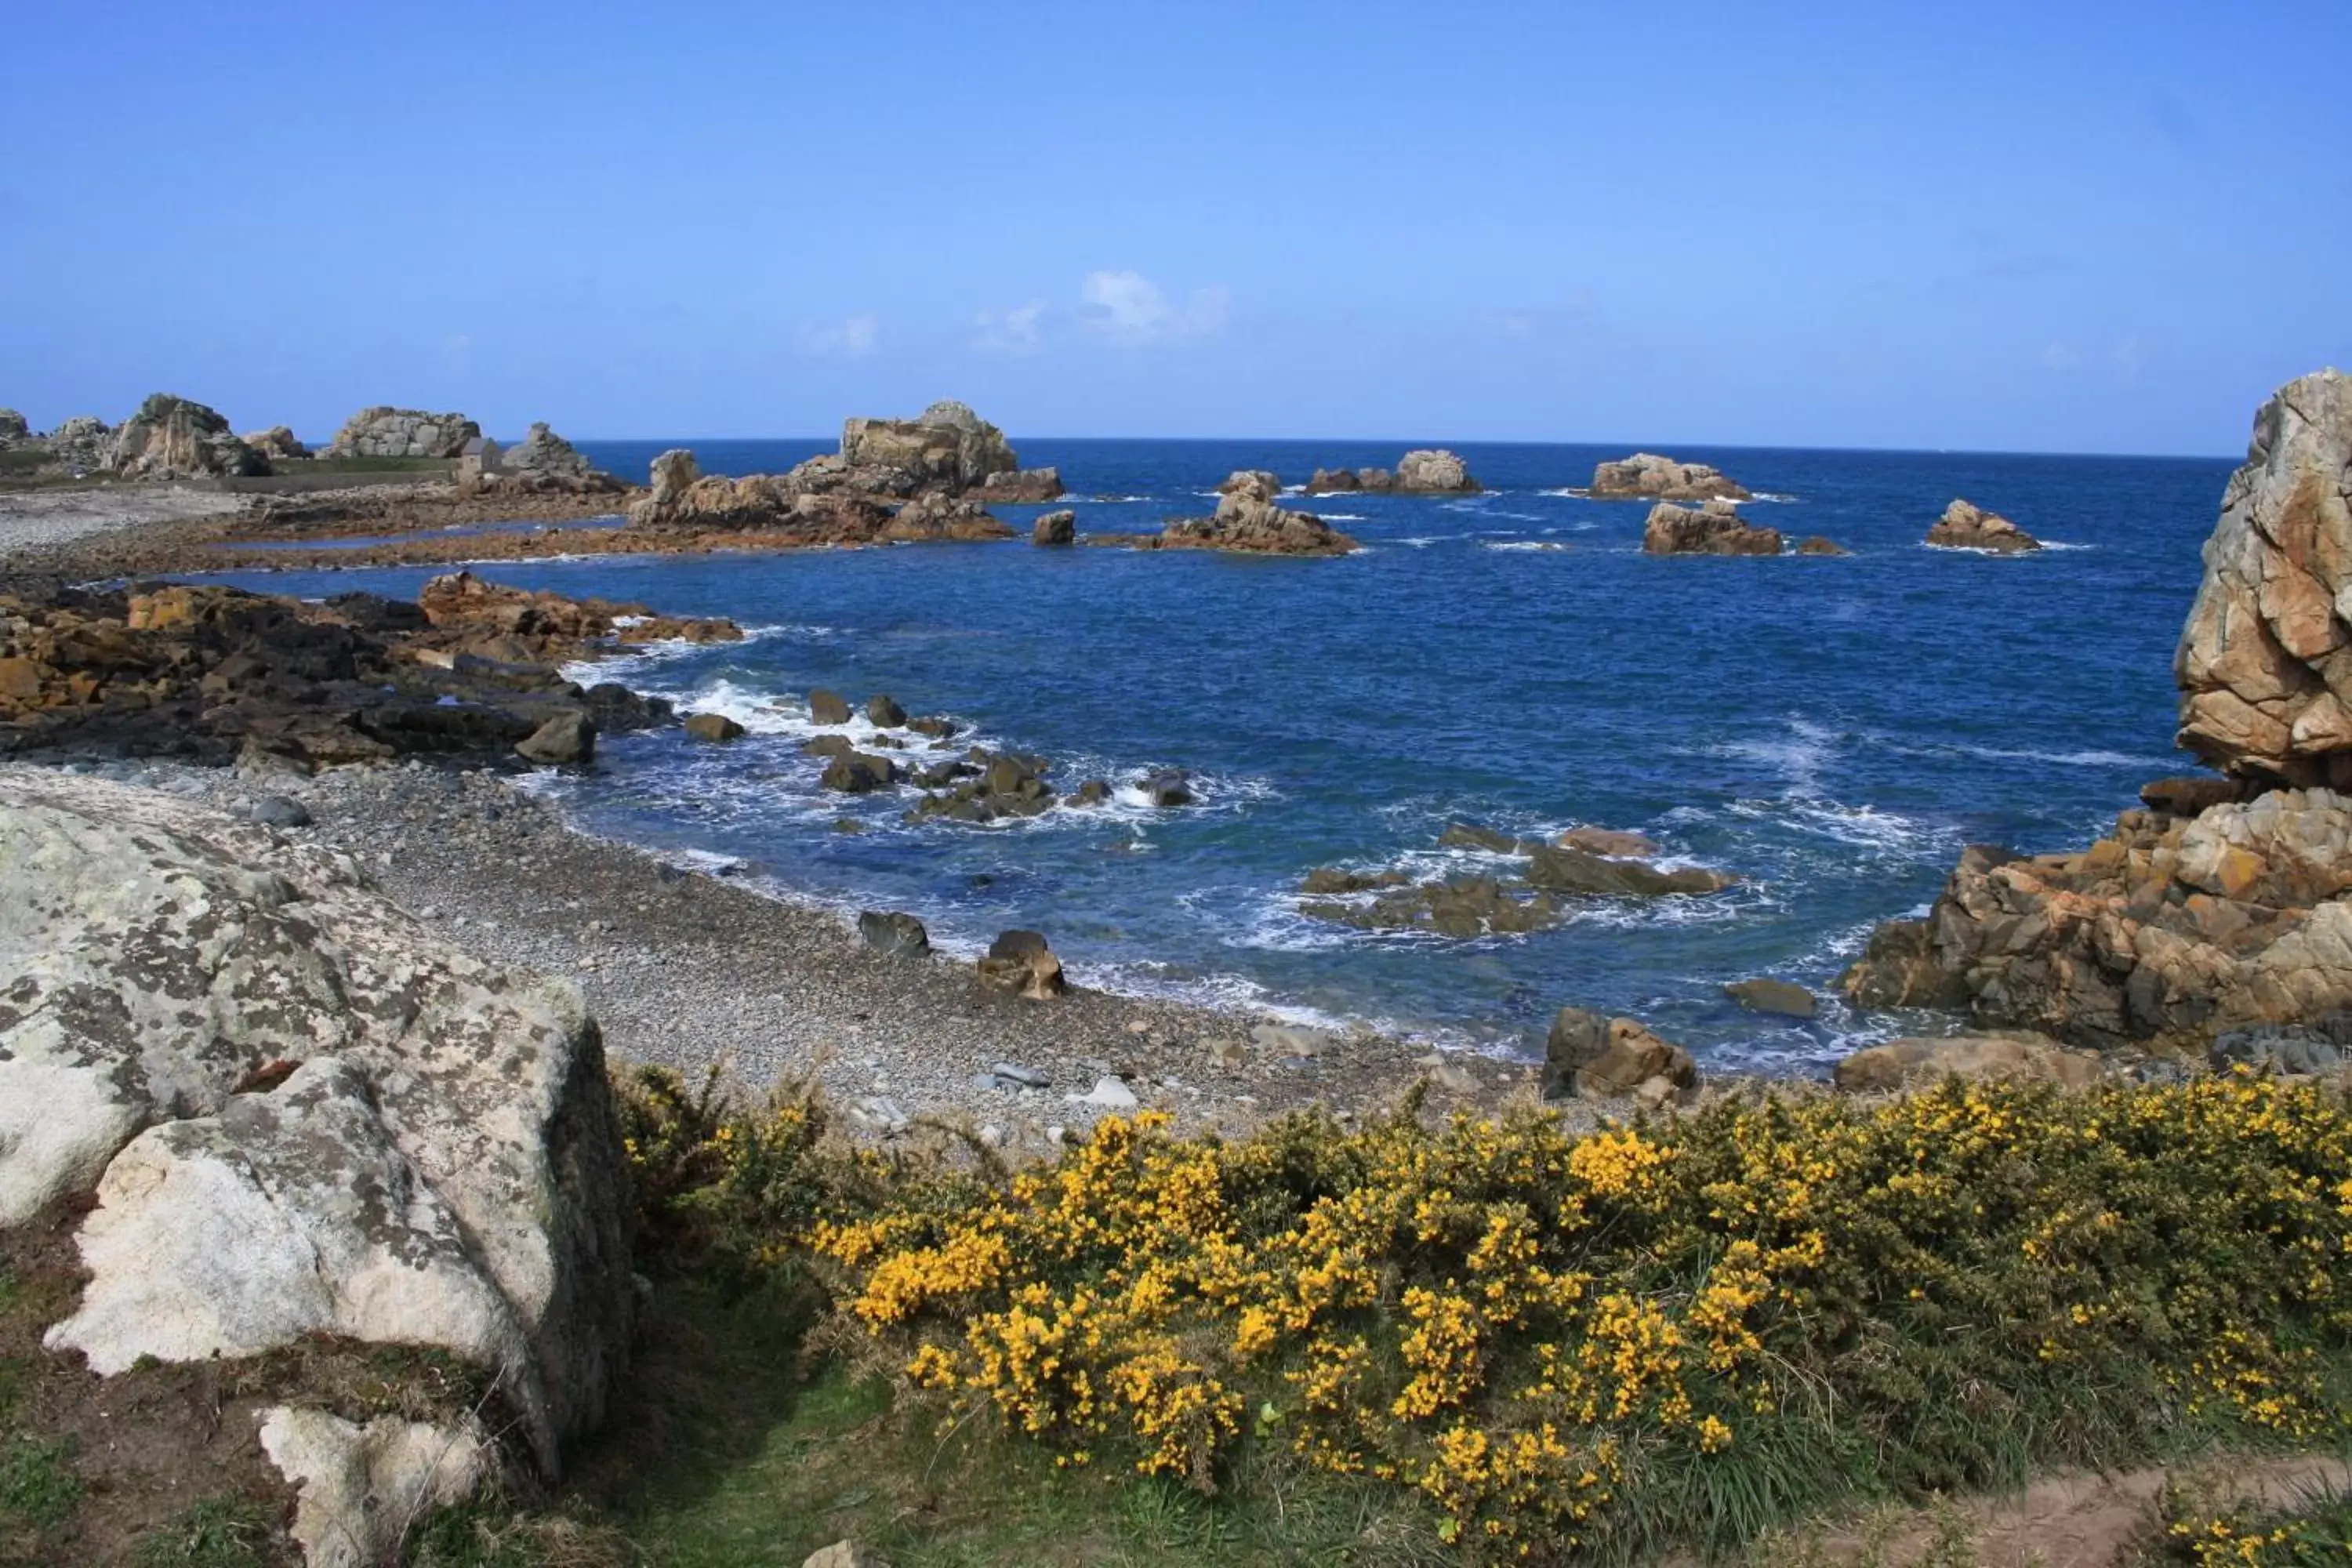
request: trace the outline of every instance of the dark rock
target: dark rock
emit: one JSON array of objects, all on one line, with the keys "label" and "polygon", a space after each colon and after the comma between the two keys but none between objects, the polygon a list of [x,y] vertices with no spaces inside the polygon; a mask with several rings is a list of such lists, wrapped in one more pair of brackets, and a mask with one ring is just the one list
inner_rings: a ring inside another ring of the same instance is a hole
[{"label": "dark rock", "polygon": [[255,800],[240,813],[244,819],[261,825],[282,829],[297,829],[310,826],[313,822],[312,815],[302,803],[283,795],[268,795]]},{"label": "dark rock", "polygon": [[698,740],[718,742],[731,742],[748,733],[741,724],[723,714],[713,712],[690,714],[684,720],[684,729],[688,735]]},{"label": "dark rock", "polygon": [[959,732],[961,727],[954,720],[942,716],[927,716],[910,720],[906,727],[914,732],[941,739],[950,738]]},{"label": "dark rock", "polygon": [[922,922],[913,915],[901,912],[864,911],[858,916],[857,926],[861,937],[867,946],[886,955],[908,958],[925,956],[930,952],[927,931]]},{"label": "dark rock", "polygon": [[1078,806],[1090,807],[1101,805],[1110,800],[1111,789],[1107,781],[1099,779],[1083,781],[1069,798],[1069,804]]},{"label": "dark rock", "polygon": [[1440,847],[1470,848],[1502,854],[1515,854],[1521,851],[1523,845],[1516,837],[1470,823],[1457,822],[1450,825],[1440,836],[1438,841]]},{"label": "dark rock", "polygon": [[2170,816],[2194,817],[2213,805],[2234,803],[2250,797],[2252,791],[2244,781],[2210,775],[2188,775],[2161,778],[2142,786],[2138,795],[2150,809]]},{"label": "dark rock", "polygon": [[867,720],[877,727],[885,729],[903,727],[906,723],[908,716],[899,704],[887,695],[877,695],[869,700],[866,708]]},{"label": "dark rock", "polygon": [[846,701],[836,693],[823,689],[814,689],[808,694],[813,723],[823,726],[846,725],[853,714]]},{"label": "dark rock", "polygon": [[1849,554],[1848,551],[1824,537],[1819,536],[1808,536],[1796,548],[1795,553],[1805,556],[1843,556]]},{"label": "dark rock", "polygon": [[803,754],[835,757],[849,755],[856,751],[856,743],[845,735],[829,734],[813,737],[802,742],[800,749]]},{"label": "dark rock", "polygon": [[1350,894],[1362,891],[1397,888],[1408,884],[1409,879],[1402,871],[1389,870],[1373,873],[1354,872],[1334,868],[1318,868],[1309,871],[1302,883],[1301,891],[1312,895]]},{"label": "dark rock", "polygon": [[1162,769],[1148,773],[1139,786],[1150,805],[1160,808],[1172,808],[1192,804],[1197,798],[1191,786],[1189,774],[1181,769]]},{"label": "dark rock", "polygon": [[832,757],[820,780],[822,787],[847,793],[868,793],[884,788],[895,782],[898,775],[895,765],[887,759],[866,753],[851,752]]},{"label": "dark rock", "polygon": [[1726,984],[1723,989],[1728,997],[1752,1011],[1803,1019],[1814,1018],[1818,1011],[1818,999],[1805,987],[1775,979],[1759,978]]},{"label": "dark rock", "polygon": [[595,726],[583,711],[572,710],[556,713],[515,745],[515,751],[529,761],[547,765],[583,764],[593,760],[597,731]]},{"label": "dark rock", "polygon": [[1060,510],[1045,513],[1038,517],[1034,526],[1033,543],[1042,546],[1064,546],[1075,543],[1076,514],[1073,510]]}]

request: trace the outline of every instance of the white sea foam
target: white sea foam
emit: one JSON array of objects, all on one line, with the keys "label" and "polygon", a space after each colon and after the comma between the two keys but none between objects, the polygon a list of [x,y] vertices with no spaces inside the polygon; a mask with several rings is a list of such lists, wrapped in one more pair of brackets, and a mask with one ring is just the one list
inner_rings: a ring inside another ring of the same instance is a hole
[{"label": "white sea foam", "polygon": [[1790,795],[1811,795],[1819,793],[1821,772],[1834,752],[1837,737],[1823,726],[1800,717],[1789,721],[1789,733],[1783,737],[1730,742],[1716,748],[1720,753],[1746,758],[1772,767],[1788,782]]},{"label": "white sea foam", "polygon": [[1398,545],[1415,548],[1424,548],[1439,542],[1438,538],[1432,536],[1416,536],[1399,539],[1390,542]]},{"label": "white sea foam", "polygon": [[1480,548],[1497,551],[1517,552],[1566,552],[1570,548],[1565,544],[1545,541],[1523,541],[1482,542]]},{"label": "white sea foam", "polygon": [[1562,498],[1589,499],[1590,494],[1588,487],[1559,487],[1538,489],[1535,493],[1547,497]]}]

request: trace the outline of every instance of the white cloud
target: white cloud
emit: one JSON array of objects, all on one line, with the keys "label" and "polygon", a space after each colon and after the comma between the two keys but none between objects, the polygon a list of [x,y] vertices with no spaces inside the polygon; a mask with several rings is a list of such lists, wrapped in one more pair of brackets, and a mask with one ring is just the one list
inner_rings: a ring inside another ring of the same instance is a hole
[{"label": "white cloud", "polygon": [[874,353],[879,345],[880,325],[878,319],[872,314],[858,314],[835,322],[814,325],[803,329],[800,342],[803,353],[848,358],[865,358]]},{"label": "white cloud", "polygon": [[2053,341],[2044,347],[2040,356],[2046,368],[2061,373],[2071,370],[2079,363],[2079,353],[2071,344],[2062,341]]},{"label": "white cloud", "polygon": [[1046,306],[1040,300],[1004,310],[982,310],[976,314],[971,347],[982,352],[1010,354],[1034,353],[1042,346],[1042,331]]},{"label": "white cloud", "polygon": [[1160,285],[1133,270],[1097,270],[1087,273],[1082,282],[1080,319],[1088,331],[1105,341],[1121,346],[1147,346],[1220,335],[1225,329],[1229,310],[1229,293],[1222,285],[1198,289],[1181,307],[1171,301]]}]

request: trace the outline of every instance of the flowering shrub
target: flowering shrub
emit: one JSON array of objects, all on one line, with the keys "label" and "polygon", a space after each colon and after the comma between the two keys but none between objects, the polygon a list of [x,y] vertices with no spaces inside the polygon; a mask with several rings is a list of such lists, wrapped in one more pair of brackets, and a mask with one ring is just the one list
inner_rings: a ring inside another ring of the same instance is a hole
[{"label": "flowering shrub", "polygon": [[721,1068],[714,1067],[693,1089],[679,1073],[664,1066],[635,1066],[616,1082],[616,1104],[635,1190],[639,1254],[679,1266],[717,1267],[737,1273],[752,1268],[780,1245],[789,1247],[801,1236],[832,1186],[819,1148],[826,1127],[823,1108],[813,1097],[781,1091],[757,1109],[747,1109],[723,1088]]},{"label": "flowering shrub", "polygon": [[2147,1559],[2150,1565],[2191,1565],[2195,1568],[2316,1568],[2352,1562],[2352,1493],[2315,1500],[2304,1509],[2281,1511],[2202,1506],[2177,1491],[2166,1498],[2167,1526],[2160,1546]]},{"label": "flowering shrub", "polygon": [[1722,1546],[1807,1503],[1886,1488],[1909,1492],[2017,1480],[2029,1467],[2148,1452],[2186,1424],[2301,1442],[2342,1433],[2352,1346],[2352,1114],[2332,1092],[2243,1076],[2072,1095],[2036,1086],[1948,1086],[1896,1102],[1724,1103],[1694,1116],[1576,1138],[1535,1109],[1428,1130],[1407,1115],[1357,1131],[1297,1117],[1241,1142],[1178,1140],[1158,1116],[1105,1120],[1056,1166],[992,1186],[904,1175],[866,1212],[836,1207],[806,1238],[844,1274],[847,1311],[903,1354],[908,1375],[965,1415],[985,1405],[1074,1467],[1115,1461],[1213,1491],[1239,1443],[1284,1443],[1310,1466],[1412,1488],[1474,1556],[1549,1559],[1669,1535]]}]

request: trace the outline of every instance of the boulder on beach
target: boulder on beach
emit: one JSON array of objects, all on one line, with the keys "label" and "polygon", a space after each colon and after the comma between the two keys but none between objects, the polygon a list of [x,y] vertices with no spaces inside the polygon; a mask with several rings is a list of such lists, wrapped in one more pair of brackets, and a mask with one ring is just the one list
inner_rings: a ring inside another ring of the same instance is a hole
[{"label": "boulder on beach", "polygon": [[210,407],[167,393],[150,395],[116,434],[111,466],[125,478],[170,479],[264,476],[270,472],[268,459],[232,433],[227,420]]},{"label": "boulder on beach", "polygon": [[2011,553],[2042,550],[2042,542],[2004,517],[1982,510],[1966,500],[1955,498],[1927,534],[1925,543],[1935,547]]},{"label": "boulder on beach", "polygon": [[[399,1349],[438,1351],[480,1370],[525,1455],[553,1473],[562,1444],[597,1422],[628,1356],[632,1325],[628,1174],[597,1029],[576,987],[467,958],[370,889],[340,853],[154,791],[47,771],[0,769],[0,975],[12,1005],[0,1012],[0,1226],[68,1206],[84,1278],[47,1342],[110,1379],[147,1361],[218,1368],[226,1389],[247,1357],[331,1351],[339,1336],[398,1363]],[[439,1429],[445,1449],[480,1436],[461,1421]]]},{"label": "boulder on beach", "polygon": [[1673,501],[1743,500],[1753,499],[1748,489],[1710,466],[1697,463],[1683,463],[1656,454],[1637,453],[1628,458],[1601,463],[1596,468],[1589,492],[1593,499],[1629,499]]},{"label": "boulder on beach", "polygon": [[595,723],[583,711],[572,710],[556,713],[514,746],[515,751],[526,760],[543,765],[579,765],[593,762],[597,733]]},{"label": "boulder on beach", "polygon": [[1582,1008],[1564,1007],[1557,1014],[1549,1031],[1541,1083],[1544,1098],[1615,1098],[1630,1095],[1654,1080],[1662,1079],[1675,1092],[1689,1091],[1698,1084],[1696,1062],[1685,1049],[1664,1039],[1633,1019],[1609,1016]]},{"label": "boulder on beach", "polygon": [[2232,776],[2267,782],[2352,788],[2352,378],[2328,369],[2283,386],[2257,413],[2247,458],[2228,481],[2217,526],[2204,551],[2204,574],[2176,652],[2174,672],[2180,694],[2179,742],[2203,763]]},{"label": "boulder on beach", "polygon": [[1654,507],[1645,522],[1643,552],[1654,554],[1685,553],[1729,555],[1779,555],[1784,542],[1778,530],[1749,524],[1729,501],[1711,500],[1695,510],[1663,501]]},{"label": "boulder on beach", "polygon": [[1040,932],[1016,929],[1001,933],[976,964],[980,982],[983,988],[1033,1001],[1047,1001],[1062,995],[1067,988],[1061,964]]},{"label": "boulder on beach", "polygon": [[887,956],[908,958],[926,957],[930,950],[927,931],[920,919],[905,912],[864,910],[857,917],[857,931],[866,946]]},{"label": "boulder on beach", "polygon": [[363,409],[345,422],[321,455],[328,458],[455,458],[482,433],[477,422],[455,413],[439,414],[379,405]]}]

